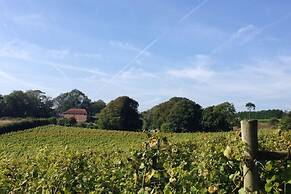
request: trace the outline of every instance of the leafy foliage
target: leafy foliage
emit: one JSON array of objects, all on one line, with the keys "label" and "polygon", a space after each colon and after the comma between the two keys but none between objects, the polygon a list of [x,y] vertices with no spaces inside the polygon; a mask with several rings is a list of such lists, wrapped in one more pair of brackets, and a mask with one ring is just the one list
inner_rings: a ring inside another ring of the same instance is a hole
[{"label": "leafy foliage", "polygon": [[88,110],[90,114],[90,115],[94,116],[99,113],[102,112],[100,111],[106,107],[106,103],[104,101],[100,100],[93,102],[90,103],[89,110]]},{"label": "leafy foliage", "polygon": [[202,122],[203,128],[206,131],[230,131],[237,123],[238,122],[236,118],[234,105],[228,102],[227,102],[214,106],[208,107],[203,110],[202,118]]},{"label": "leafy foliage", "polygon": [[190,100],[186,98],[174,97],[168,101],[160,104],[147,111],[142,113],[143,121],[143,128],[152,130],[150,129],[162,128],[166,130],[166,125],[169,130],[178,132],[185,131],[193,131],[201,129],[201,112],[202,114],[201,106]]},{"label": "leafy foliage", "polygon": [[0,128],[0,134],[12,132],[17,131],[19,131],[36,127],[41,126],[53,124],[56,124],[56,119],[54,118],[51,118],[47,119],[27,119],[19,121],[17,121],[1,125]]},{"label": "leafy foliage", "polygon": [[[281,110],[275,109],[271,109],[273,110],[268,110],[254,111],[250,113],[251,118],[256,119],[271,119],[275,118],[277,119],[281,119],[284,114],[285,113]],[[241,119],[239,120],[248,119],[249,115],[249,110],[248,112],[244,111],[243,112],[239,112],[238,111],[237,116]]]},{"label": "leafy foliage", "polygon": [[[186,134],[188,133],[172,134],[168,133],[164,134],[155,133],[146,141],[146,134],[129,132],[93,130],[78,128],[70,128],[53,126],[38,128],[22,133],[9,134],[1,136],[0,149],[0,193],[114,193],[235,193],[242,192],[242,177],[241,166],[243,147],[239,134],[234,132],[204,133]],[[257,162],[260,173],[260,189],[262,193],[284,193],[284,184],[291,181],[290,172],[291,168],[290,164],[283,161],[275,162]],[[260,149],[271,150],[286,150],[290,142],[291,133],[286,131],[279,135],[275,130],[260,132]],[[143,147],[138,145],[144,140]]]},{"label": "leafy foliage", "polygon": [[71,118],[61,118],[57,120],[57,125],[64,126],[73,126],[77,124],[77,122],[75,118],[73,117]]},{"label": "leafy foliage", "polygon": [[281,129],[286,130],[291,130],[291,112],[290,112],[284,116],[281,120],[279,124]]},{"label": "leafy foliage", "polygon": [[25,92],[19,91],[15,91],[5,96],[4,97],[0,96],[0,116],[17,117],[50,117],[53,115],[52,102],[51,98],[46,96],[42,91],[38,90],[30,90]]},{"label": "leafy foliage", "polygon": [[53,99],[55,108],[57,113],[62,113],[66,111],[71,108],[84,108],[88,110],[89,110],[91,100],[82,92],[76,89],[66,93],[61,94],[57,97]]},{"label": "leafy foliage", "polygon": [[132,131],[136,130],[141,129],[142,122],[140,118],[140,116],[138,112],[138,106],[139,106],[138,102],[126,96],[122,96],[124,97],[119,97],[116,99],[110,102],[101,112],[98,117],[98,122],[97,120],[98,127],[102,129],[121,130],[127,129]]}]

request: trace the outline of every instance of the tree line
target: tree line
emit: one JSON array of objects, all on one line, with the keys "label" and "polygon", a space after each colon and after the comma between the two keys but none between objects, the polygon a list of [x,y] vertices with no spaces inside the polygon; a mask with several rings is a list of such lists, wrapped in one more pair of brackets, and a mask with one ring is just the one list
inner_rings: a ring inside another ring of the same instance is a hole
[{"label": "tree line", "polygon": [[152,108],[143,112],[138,112],[139,103],[130,97],[124,96],[119,97],[107,104],[101,100],[93,101],[81,91],[75,89],[71,91],[61,94],[55,98],[48,97],[45,93],[39,90],[19,91],[14,91],[7,95],[0,95],[0,117],[29,117],[42,118],[55,117],[67,110],[71,108],[85,108],[89,114],[89,121],[94,122],[97,127],[101,129],[124,130],[129,130],[134,131],[143,129],[150,130],[159,129],[163,131],[185,132],[204,131],[228,131],[239,125],[239,120],[247,118],[248,114],[252,114],[252,119],[260,119],[263,114],[263,118],[282,118],[284,112],[280,110],[271,110],[252,112],[241,112],[237,113],[233,104],[229,102],[226,102],[204,108],[197,103],[189,99],[180,97],[175,97]]},{"label": "tree line", "polygon": [[107,104],[102,100],[92,101],[82,92],[75,89],[69,92],[61,94],[55,98],[52,98],[48,96],[43,92],[39,90],[18,91],[14,91],[9,94],[4,96],[0,94],[0,117],[25,117],[46,118],[56,116],[71,108],[83,108],[87,110],[90,115],[95,115],[101,111]]},{"label": "tree line", "polygon": [[244,119],[249,118],[249,114],[252,119],[270,119],[274,118],[277,119],[281,119],[283,117],[284,113],[284,111],[277,109],[273,109],[271,110],[265,110],[249,112],[247,111],[238,112],[237,115],[239,118]]}]

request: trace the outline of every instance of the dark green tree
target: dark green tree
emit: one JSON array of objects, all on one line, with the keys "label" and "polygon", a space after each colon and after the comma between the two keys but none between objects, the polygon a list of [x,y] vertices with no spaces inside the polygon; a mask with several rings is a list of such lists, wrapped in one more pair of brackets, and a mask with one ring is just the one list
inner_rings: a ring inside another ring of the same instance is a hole
[{"label": "dark green tree", "polygon": [[291,130],[291,112],[288,113],[284,116],[283,117],[280,122],[279,125],[282,130]]},{"label": "dark green tree", "polygon": [[4,98],[1,94],[0,96],[0,117],[3,117],[5,114],[6,105],[4,99]]},{"label": "dark green tree", "polygon": [[100,113],[102,109],[106,107],[106,103],[104,101],[100,100],[93,102],[90,103],[89,109],[88,111],[91,116],[95,116],[95,115]]},{"label": "dark green tree", "polygon": [[54,107],[57,113],[61,113],[66,111],[71,108],[84,108],[88,110],[89,110],[90,105],[91,101],[84,93],[76,89],[66,93],[61,94],[57,97],[53,99],[54,105]]},{"label": "dark green tree", "polygon": [[28,112],[28,116],[35,117],[50,117],[53,115],[53,111],[52,106],[53,106],[53,102],[51,98],[46,96],[45,93],[39,90],[30,90],[24,93],[28,96],[27,97],[28,103],[30,108],[29,108]]},{"label": "dark green tree", "polygon": [[142,123],[140,116],[138,112],[138,106],[139,106],[138,102],[126,96],[122,96],[110,102],[100,113],[98,117],[97,123],[98,127],[102,129],[121,130],[126,130],[135,131],[139,129],[141,129]]},{"label": "dark green tree", "polygon": [[251,119],[251,112],[253,109],[254,111],[256,107],[254,103],[250,102],[247,102],[249,103],[245,103],[247,104],[245,105],[249,112],[249,119]]},{"label": "dark green tree", "polygon": [[203,112],[202,117],[202,121],[203,129],[206,131],[230,131],[236,124],[237,126],[238,121],[236,117],[236,113],[235,110],[234,105],[228,102],[226,102],[215,106],[211,106],[204,109]]},{"label": "dark green tree", "polygon": [[186,98],[174,97],[168,101],[160,104],[147,111],[142,113],[143,121],[143,128],[148,130],[157,128],[168,131],[190,131],[199,130],[201,125],[201,112],[202,114],[201,106],[190,100]]},{"label": "dark green tree", "polygon": [[[284,114],[285,113],[281,110],[277,109],[273,109],[271,110],[267,110],[255,111],[251,112],[251,117],[254,119],[271,119],[275,118],[277,119],[281,119]],[[238,112],[237,115],[241,120],[249,118],[249,111],[241,111],[243,112]]]},{"label": "dark green tree", "polygon": [[172,108],[168,118],[168,122],[175,132],[190,131],[196,131],[201,129],[201,119],[202,113],[201,106],[192,101],[185,98],[180,100],[176,102]]},{"label": "dark green tree", "polygon": [[4,100],[6,105],[6,116],[17,117],[25,117],[29,116],[30,108],[31,108],[29,102],[27,95],[22,91],[14,91],[8,95],[4,96]]},{"label": "dark green tree", "polygon": [[53,115],[52,104],[52,100],[39,90],[30,90],[26,92],[20,91],[15,91],[11,93],[3,98],[5,105],[5,116],[18,117],[49,117]]}]

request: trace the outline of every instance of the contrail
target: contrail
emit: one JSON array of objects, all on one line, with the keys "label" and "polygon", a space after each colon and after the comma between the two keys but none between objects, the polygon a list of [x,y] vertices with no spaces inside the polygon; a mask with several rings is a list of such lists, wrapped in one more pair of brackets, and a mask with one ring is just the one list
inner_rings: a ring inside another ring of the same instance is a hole
[{"label": "contrail", "polygon": [[[269,28],[270,28],[287,19],[291,16],[291,12],[288,12],[288,13],[284,15],[276,20],[272,22],[267,24],[256,30],[255,29],[254,33],[251,35],[254,36],[254,37],[260,34]],[[226,40],[221,44],[210,51],[210,55],[219,52],[224,47],[229,44],[230,44],[237,38],[236,36],[238,32],[237,30],[236,32],[231,35],[229,39]]]},{"label": "contrail", "polygon": [[178,22],[178,24],[182,23],[183,22],[187,19],[197,11],[209,1],[207,0],[205,0],[201,2],[190,11],[182,17],[181,18]]},{"label": "contrail", "polygon": [[[121,68],[121,70],[114,75],[113,76],[109,81],[109,83],[116,79],[119,75],[120,75],[129,67],[138,59],[143,56],[146,52],[158,42],[164,35],[168,33],[168,31],[166,31],[157,36],[144,47],[141,51],[126,64]],[[204,5],[206,4],[208,0],[204,0],[197,5],[186,14],[179,19],[177,23],[177,24],[181,24],[182,23],[197,11]],[[100,91],[106,87],[106,84],[102,86],[104,87],[99,88],[98,92],[99,91]]]},{"label": "contrail", "polygon": [[[132,64],[139,58],[144,55],[144,53],[158,42],[158,40],[166,33],[164,33],[158,36],[147,44],[139,53],[126,64],[122,67],[123,68],[112,77],[111,78],[110,80],[109,78],[109,82],[112,82],[114,80],[120,75]],[[104,85],[104,86],[98,89],[98,91],[100,91],[106,87],[106,85]]]},{"label": "contrail", "polygon": [[32,83],[22,80],[21,80],[14,76],[8,73],[1,70],[0,71],[0,78],[3,78],[3,80],[9,80],[11,81],[27,87],[37,88],[46,89],[46,88]]}]

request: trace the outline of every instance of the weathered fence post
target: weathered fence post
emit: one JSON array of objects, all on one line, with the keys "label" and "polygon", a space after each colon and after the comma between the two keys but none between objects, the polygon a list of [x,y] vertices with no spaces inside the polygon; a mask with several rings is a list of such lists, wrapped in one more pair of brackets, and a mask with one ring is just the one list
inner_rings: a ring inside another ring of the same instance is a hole
[{"label": "weathered fence post", "polygon": [[255,163],[256,156],[258,151],[258,137],[257,133],[258,129],[258,121],[256,120],[245,120],[241,121],[241,129],[242,141],[244,142],[245,146],[245,150],[244,154],[245,156],[245,160],[243,166],[244,184],[244,188],[246,192],[253,192],[258,191],[258,174],[257,169]]}]

